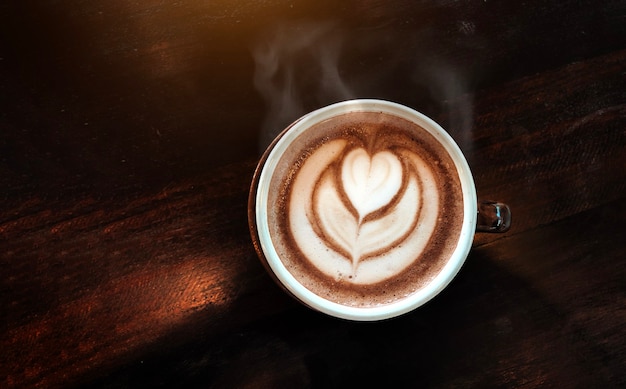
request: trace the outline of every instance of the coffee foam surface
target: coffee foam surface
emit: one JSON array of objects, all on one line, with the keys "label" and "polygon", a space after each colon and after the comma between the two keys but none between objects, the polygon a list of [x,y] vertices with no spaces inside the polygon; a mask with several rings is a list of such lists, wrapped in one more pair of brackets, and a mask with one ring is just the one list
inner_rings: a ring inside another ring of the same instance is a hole
[{"label": "coffee foam surface", "polygon": [[[304,286],[321,296],[340,303],[357,306],[388,303],[413,292],[435,276],[455,247],[463,215],[460,185],[453,162],[434,138],[416,125],[389,115],[377,113],[354,113],[320,124],[295,141],[292,150],[306,150],[299,155],[285,155],[275,175],[276,180],[284,180],[279,195],[274,199],[278,206],[274,212],[275,221],[270,228],[273,242],[286,267]],[[443,222],[441,216],[443,210],[456,213],[459,224]]]}]

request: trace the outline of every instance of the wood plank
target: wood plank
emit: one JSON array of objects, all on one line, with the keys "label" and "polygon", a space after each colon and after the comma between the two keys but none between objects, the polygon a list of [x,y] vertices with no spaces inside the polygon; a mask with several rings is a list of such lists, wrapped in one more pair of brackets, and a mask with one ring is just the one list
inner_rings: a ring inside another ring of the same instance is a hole
[{"label": "wood plank", "polygon": [[[231,325],[240,326],[287,311],[301,310],[272,284],[257,260],[248,239],[246,216],[247,190],[255,162],[250,161],[212,170],[207,174],[149,193],[133,190],[104,198],[88,191],[49,198],[39,195],[5,203],[0,231],[3,247],[2,274],[2,311],[7,314],[0,345],[6,351],[1,359],[9,381],[36,386],[54,385],[98,370],[107,371],[141,357],[154,344],[168,340],[173,347],[187,345],[191,339],[211,340],[228,331]],[[477,239],[476,262],[507,255],[503,247],[509,247],[508,255],[521,255],[527,245],[538,244],[536,253],[561,253],[550,249],[551,239],[539,239],[545,231],[529,232],[538,227],[623,197],[626,178],[624,107],[614,95],[625,91],[623,74],[624,51],[488,90],[477,98],[476,131],[471,152],[481,196],[486,193],[511,204],[515,216],[514,227],[508,234]],[[469,333],[454,325],[455,339],[464,351],[480,346],[470,339],[489,340],[476,334],[480,326],[487,325],[494,331],[507,331],[508,322],[534,312],[542,323],[520,322],[529,345],[518,345],[525,354],[504,363],[503,373],[513,364],[546,352],[549,359],[525,360],[529,370],[536,363],[547,367],[571,347],[581,351],[591,344],[599,350],[583,357],[571,355],[565,368],[581,367],[582,359],[590,358],[591,367],[606,368],[605,380],[614,369],[601,355],[614,355],[600,344],[616,324],[615,320],[588,333],[592,317],[574,315],[567,300],[576,295],[558,294],[558,282],[548,284],[540,278],[519,296],[523,308],[493,322],[471,321],[472,313],[452,303],[452,307],[470,324]],[[574,244],[571,258],[563,246],[561,262],[582,260],[575,256],[597,249],[606,269],[620,252],[616,242],[608,241],[597,228],[590,238],[575,234],[580,243],[561,235],[560,242]],[[561,276],[574,278],[591,301],[585,315],[593,315],[593,303],[602,314],[616,307],[608,301],[620,292],[609,273],[599,273],[613,289],[602,296],[583,286],[590,264]],[[467,293],[477,293],[475,305],[493,305],[492,294],[480,294],[483,286],[496,281],[505,292],[509,281],[524,287],[524,273],[476,284],[462,277],[453,291],[468,287]],[[495,377],[475,376],[451,349],[443,350],[440,362],[452,358],[454,369],[467,369],[462,382],[498,382]],[[560,330],[574,331],[558,336],[555,354],[539,348]],[[516,104],[493,107],[506,96],[516,96]],[[537,102],[538,92],[558,97]],[[414,342],[437,346],[420,335]],[[500,313],[508,312],[514,302],[507,300]],[[495,262],[492,275],[503,275]],[[611,239],[621,227],[612,224]],[[565,322],[548,323],[551,319],[565,317]],[[522,378],[510,377],[513,383],[524,384]],[[541,383],[541,376],[535,376],[528,382]],[[432,331],[434,320],[422,324]],[[587,93],[594,96],[587,105],[584,100]],[[551,293],[547,299],[536,300],[543,293]],[[585,338],[571,344],[570,336]],[[442,366],[438,380],[448,374]],[[577,107],[562,116],[566,106]],[[472,264],[466,274],[476,274]],[[602,179],[593,173],[602,170]],[[559,269],[548,267],[547,274]],[[514,342],[513,334],[504,340]]]}]

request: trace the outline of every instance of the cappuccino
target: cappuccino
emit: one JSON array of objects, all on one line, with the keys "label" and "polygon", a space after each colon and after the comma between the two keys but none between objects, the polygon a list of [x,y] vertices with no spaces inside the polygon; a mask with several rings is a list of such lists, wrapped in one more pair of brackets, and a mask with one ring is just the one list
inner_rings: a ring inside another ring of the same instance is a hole
[{"label": "cappuccino", "polygon": [[429,132],[416,123],[389,113],[360,111],[342,113],[312,125],[295,138],[279,157],[269,180],[266,216],[271,243],[279,259],[290,274],[304,287],[321,298],[341,305],[362,308],[374,307],[393,303],[417,292],[439,274],[457,248],[464,220],[463,192],[457,168],[445,147]]}]

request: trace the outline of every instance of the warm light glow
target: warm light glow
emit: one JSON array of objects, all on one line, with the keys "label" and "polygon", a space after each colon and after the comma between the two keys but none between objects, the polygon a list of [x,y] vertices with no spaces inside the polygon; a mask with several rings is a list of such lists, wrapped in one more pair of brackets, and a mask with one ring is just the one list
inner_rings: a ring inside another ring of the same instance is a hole
[{"label": "warm light glow", "polygon": [[[11,349],[31,350],[36,344],[38,349],[57,350],[60,355],[51,355],[32,361],[30,353],[25,352],[12,359],[13,366],[5,366],[7,371],[20,372],[26,380],[39,380],[43,371],[54,371],[55,367],[72,364],[85,368],[92,364],[102,363],[104,354],[109,358],[123,355],[156,341],[190,319],[194,314],[204,310],[221,310],[228,306],[235,291],[228,288],[226,281],[234,274],[227,274],[232,268],[222,269],[212,263],[212,258],[188,258],[168,265],[156,263],[140,268],[123,277],[109,280],[77,300],[66,303],[3,336],[2,343],[14,344]],[[79,350],[77,354],[69,355],[63,350]],[[72,330],[71,337],[64,333]]]}]

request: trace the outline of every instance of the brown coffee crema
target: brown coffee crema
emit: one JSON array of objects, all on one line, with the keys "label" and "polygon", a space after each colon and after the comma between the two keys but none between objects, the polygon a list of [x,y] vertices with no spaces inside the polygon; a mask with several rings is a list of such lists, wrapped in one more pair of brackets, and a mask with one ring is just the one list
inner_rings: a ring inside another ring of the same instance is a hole
[{"label": "brown coffee crema", "polygon": [[300,283],[319,296],[344,305],[363,307],[389,304],[417,291],[437,275],[450,257],[457,245],[464,217],[461,185],[455,165],[447,152],[432,135],[416,124],[389,114],[374,112],[352,112],[329,119],[310,128],[296,139],[281,158],[272,177],[268,204],[274,205],[268,211],[270,235],[277,252],[288,270]]}]

